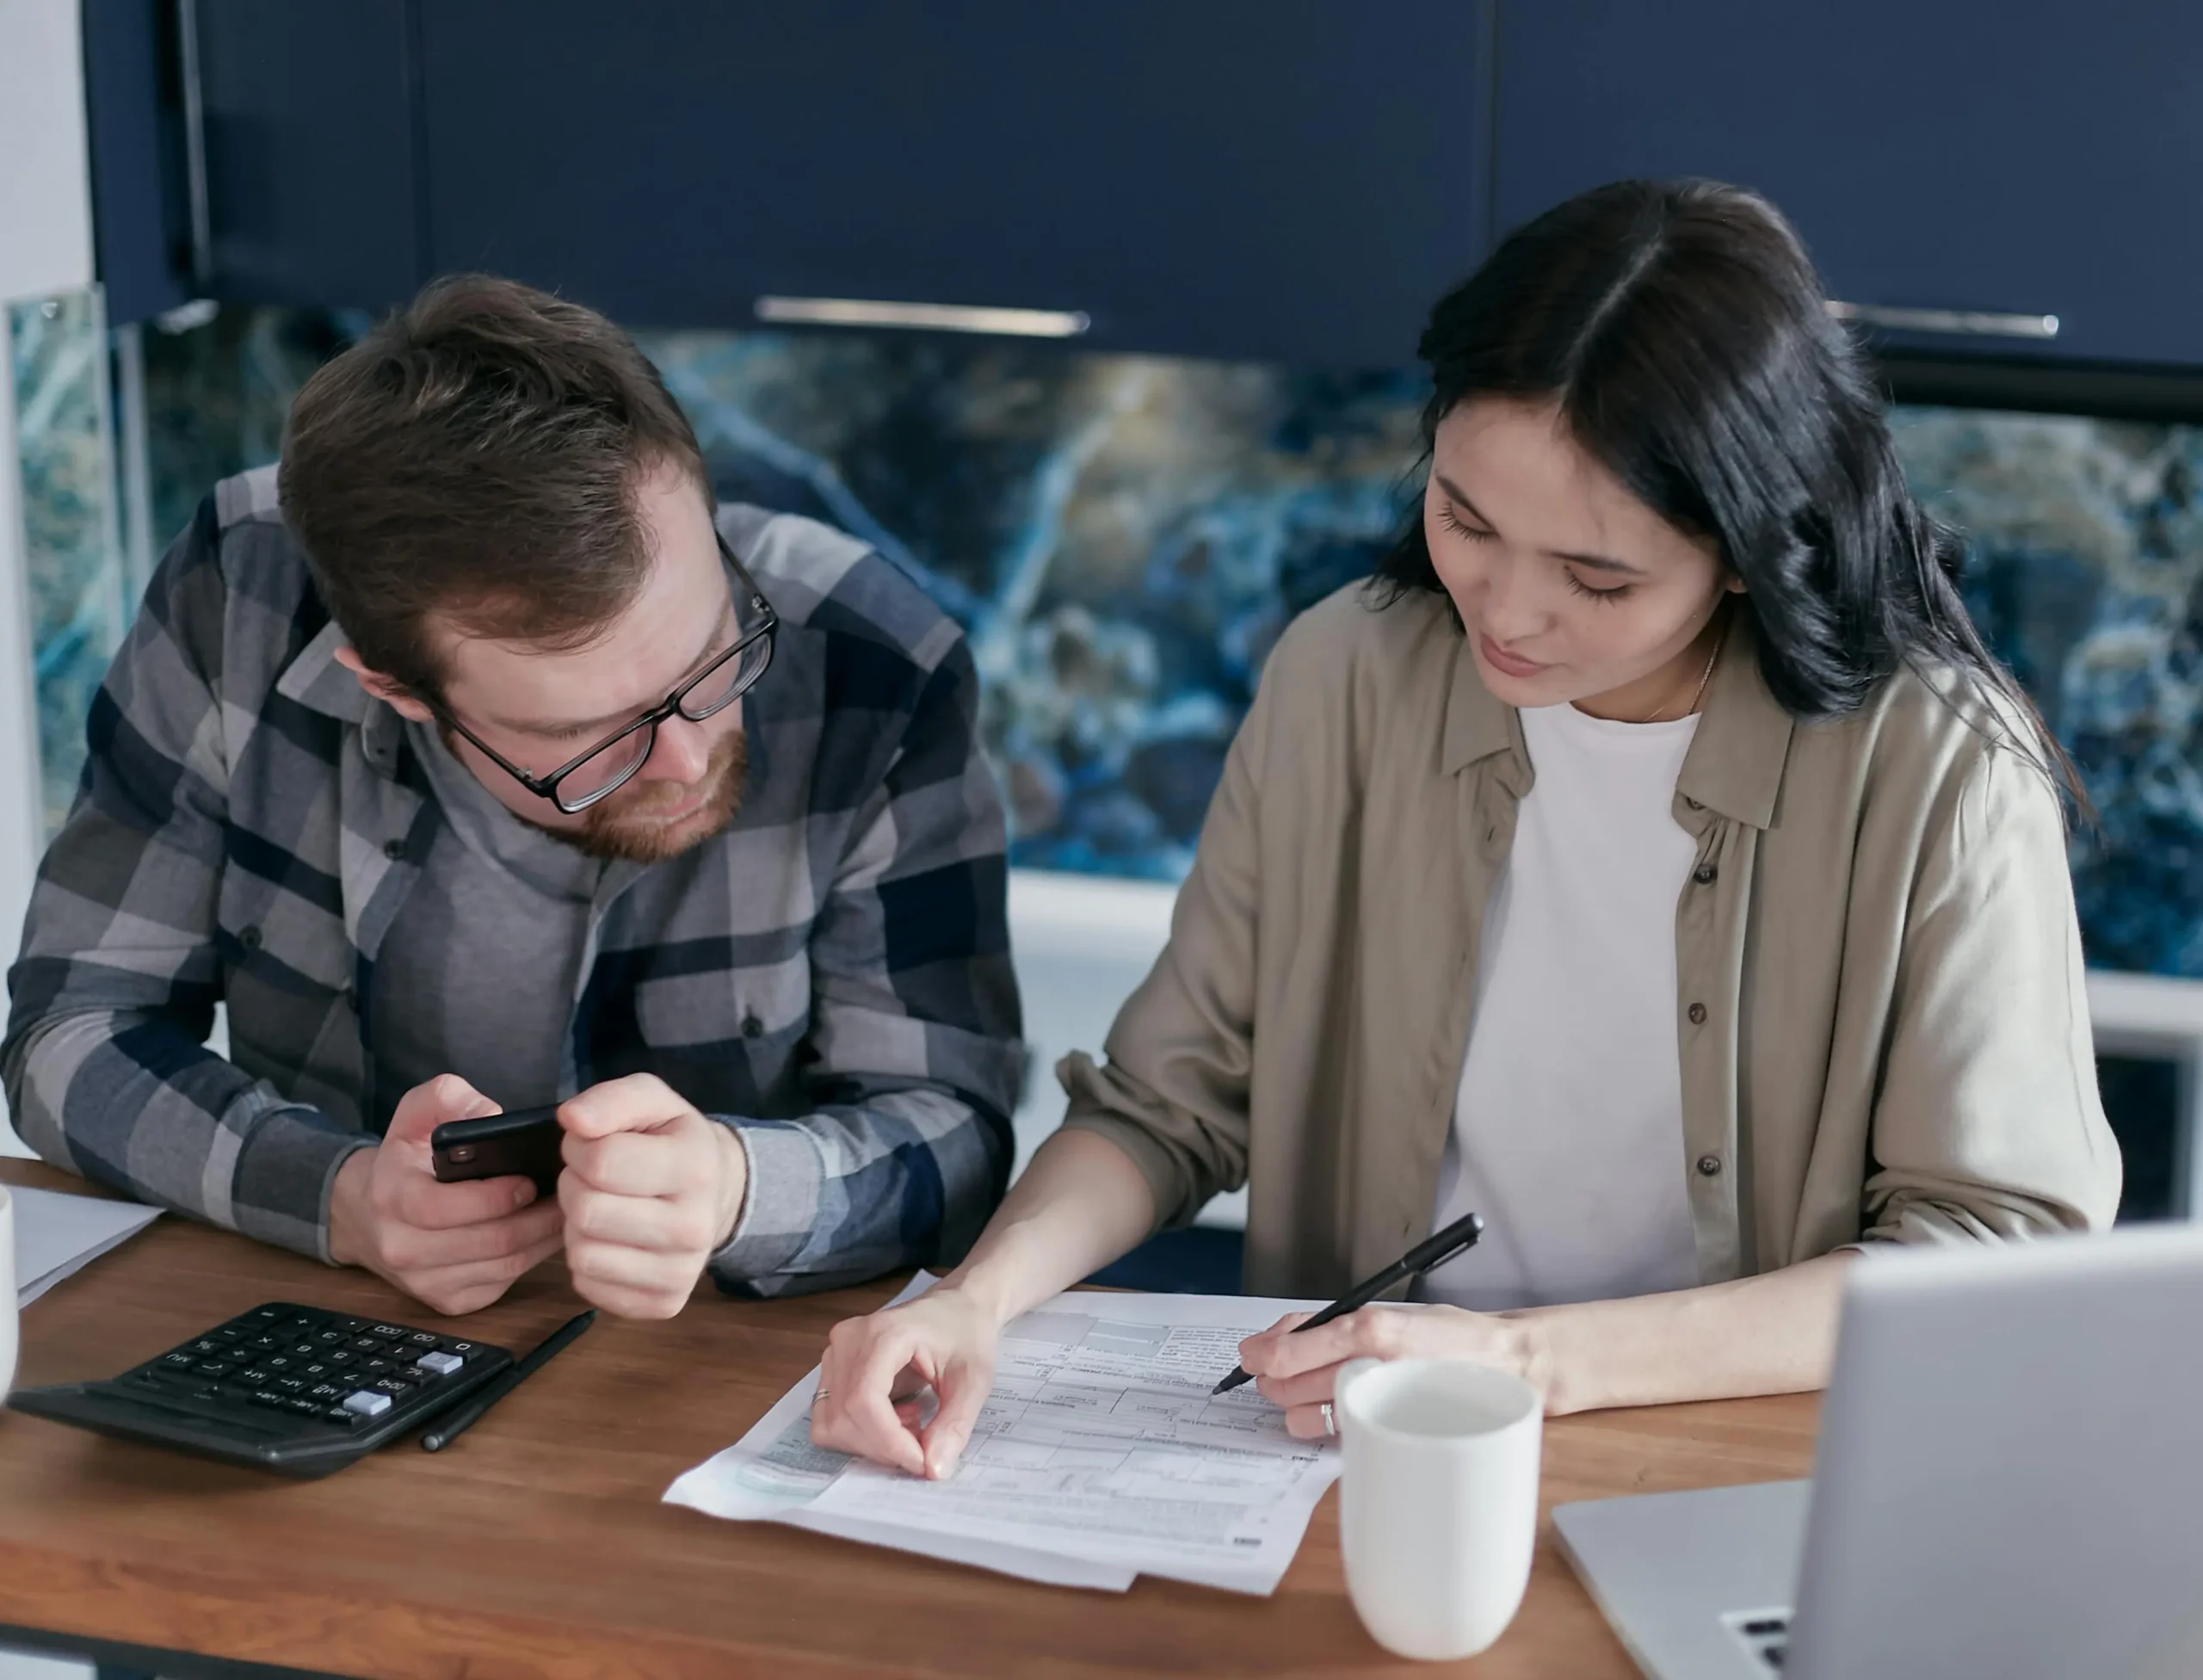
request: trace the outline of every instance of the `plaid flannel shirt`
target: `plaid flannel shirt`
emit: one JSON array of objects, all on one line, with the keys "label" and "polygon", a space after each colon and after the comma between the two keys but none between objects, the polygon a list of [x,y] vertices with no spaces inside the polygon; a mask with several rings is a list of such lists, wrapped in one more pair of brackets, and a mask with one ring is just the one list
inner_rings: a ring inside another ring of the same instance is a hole
[{"label": "plaid flannel shirt", "polygon": [[[750,1176],[738,1225],[710,1267],[724,1288],[762,1295],[827,1288],[904,1266],[952,1263],[970,1245],[1003,1192],[1024,1053],[1006,926],[1005,829],[976,734],[977,678],[964,637],[912,582],[863,545],[813,522],[735,506],[719,523],[781,618],[774,667],[744,701],[750,781],[733,825],[686,855],[645,868],[593,915],[566,1035],[561,1090],[649,1071],[743,1136]],[[341,639],[281,520],[272,466],[224,481],[165,559],[91,708],[86,773],[71,814],[44,858],[28,915],[0,1067],[17,1128],[45,1159],[158,1204],[326,1259],[328,1195],[342,1160],[380,1135],[401,1094],[378,1076],[370,979],[384,938],[430,846],[454,843],[398,717],[332,658]],[[206,1048],[217,1001],[227,1002],[230,1056]],[[482,984],[497,984],[498,953],[480,953]]]}]

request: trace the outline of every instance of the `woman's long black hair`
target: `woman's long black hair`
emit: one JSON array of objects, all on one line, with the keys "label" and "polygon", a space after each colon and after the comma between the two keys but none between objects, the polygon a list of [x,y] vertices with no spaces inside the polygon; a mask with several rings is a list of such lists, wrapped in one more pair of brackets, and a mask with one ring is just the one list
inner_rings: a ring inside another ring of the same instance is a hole
[{"label": "woman's long black hair", "polygon": [[[1984,643],[1958,593],[1964,540],[1924,512],[1908,492],[1890,440],[1881,398],[1847,332],[1829,316],[1819,280],[1795,234],[1774,207],[1751,192],[1713,182],[1623,181],[1572,198],[1510,234],[1475,274],[1437,302],[1418,349],[1435,376],[1422,424],[1427,450],[1442,418],[1462,401],[1481,396],[1556,402],[1573,439],[1645,503],[1680,530],[1712,538],[1747,590],[1737,606],[1756,620],[1760,672],[1775,701],[1801,721],[1844,716],[1901,666],[1957,668],[1990,694],[1991,716],[2015,720],[2022,737],[2008,742],[2079,800],[2073,770],[2026,695]],[[1415,590],[1441,590],[1418,510],[1376,571],[1383,602]]]}]

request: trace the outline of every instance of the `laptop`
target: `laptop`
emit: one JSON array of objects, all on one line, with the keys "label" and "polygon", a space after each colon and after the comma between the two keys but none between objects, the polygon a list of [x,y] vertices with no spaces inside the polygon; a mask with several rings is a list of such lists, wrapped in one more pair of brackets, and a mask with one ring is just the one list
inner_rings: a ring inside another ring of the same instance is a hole
[{"label": "laptop", "polygon": [[1824,1404],[1814,1479],[1563,1504],[1553,1514],[1563,1549],[1639,1666],[1654,1680],[1854,1679],[2192,1680],[2203,1676],[2203,1227],[2167,1225],[2003,1247],[1874,1254],[1855,1261],[1846,1287],[1836,1368]]}]

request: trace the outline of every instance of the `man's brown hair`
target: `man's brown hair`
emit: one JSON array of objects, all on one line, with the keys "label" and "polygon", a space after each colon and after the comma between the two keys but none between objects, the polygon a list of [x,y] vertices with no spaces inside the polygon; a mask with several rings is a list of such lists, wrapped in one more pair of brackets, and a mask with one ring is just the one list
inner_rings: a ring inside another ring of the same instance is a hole
[{"label": "man's brown hair", "polygon": [[666,463],[708,485],[694,432],[653,367],[624,332],[595,312],[513,281],[479,275],[441,278],[312,376],[290,409],[279,476],[282,512],[330,610],[365,664],[427,698],[436,692],[441,673],[425,621],[435,611],[475,634],[565,647],[584,645],[634,598],[651,559],[635,502],[641,481]]}]

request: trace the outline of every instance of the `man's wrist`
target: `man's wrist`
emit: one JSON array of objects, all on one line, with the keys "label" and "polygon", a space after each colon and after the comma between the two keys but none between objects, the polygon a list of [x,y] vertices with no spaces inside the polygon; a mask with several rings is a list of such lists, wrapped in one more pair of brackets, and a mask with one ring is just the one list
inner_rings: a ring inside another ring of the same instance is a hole
[{"label": "man's wrist", "polygon": [[716,1223],[717,1235],[712,1251],[724,1249],[733,1238],[746,1204],[749,1177],[749,1157],[737,1127],[722,1123],[714,1123],[720,1165]]},{"label": "man's wrist", "polygon": [[330,1185],[328,1214],[328,1252],[330,1263],[347,1266],[361,1264],[368,1217],[368,1194],[376,1145],[353,1151],[339,1165]]}]

